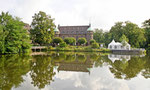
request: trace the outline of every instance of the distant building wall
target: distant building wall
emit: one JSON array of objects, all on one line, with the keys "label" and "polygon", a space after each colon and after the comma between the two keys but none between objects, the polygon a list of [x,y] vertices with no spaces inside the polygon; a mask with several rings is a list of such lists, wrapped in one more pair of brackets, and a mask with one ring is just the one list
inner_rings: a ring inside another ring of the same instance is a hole
[{"label": "distant building wall", "polygon": [[77,40],[80,38],[87,38],[85,39],[89,42],[92,38],[93,40],[93,31],[88,31],[88,28],[90,28],[90,25],[87,25],[83,26],[58,26],[58,30],[60,31],[55,32],[55,37],[61,37],[63,39],[67,37],[73,37]]}]

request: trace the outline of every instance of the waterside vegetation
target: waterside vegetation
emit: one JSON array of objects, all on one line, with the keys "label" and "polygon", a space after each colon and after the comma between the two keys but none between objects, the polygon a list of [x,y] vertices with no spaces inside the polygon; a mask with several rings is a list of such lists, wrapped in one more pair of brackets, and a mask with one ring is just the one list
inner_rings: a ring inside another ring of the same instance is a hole
[{"label": "waterside vegetation", "polygon": [[[33,45],[45,46],[49,47],[49,50],[53,50],[76,51],[89,51],[106,52],[110,52],[110,50],[106,49],[108,44],[113,40],[111,39],[115,39],[115,41],[120,41],[124,40],[128,42],[131,46],[133,48],[146,48],[148,51],[150,48],[150,37],[149,39],[150,31],[150,20],[145,20],[143,23],[143,27],[140,27],[136,24],[129,21],[123,22],[118,22],[113,26],[112,26],[110,30],[106,30],[109,32],[104,32],[104,30],[100,29],[95,29],[93,35],[94,39],[90,40],[90,44],[85,38],[79,38],[76,42],[76,39],[72,37],[68,37],[63,40],[62,38],[58,37],[54,37],[54,30],[56,26],[54,22],[54,18],[42,11],[40,11],[34,15],[33,18],[31,25],[30,24],[31,28],[29,31],[25,28],[24,29],[25,24],[19,17],[15,17],[11,15],[7,12],[2,12],[0,15],[0,54],[15,53],[19,53],[30,52],[31,50],[31,46]],[[102,43],[105,47],[99,48]]]}]

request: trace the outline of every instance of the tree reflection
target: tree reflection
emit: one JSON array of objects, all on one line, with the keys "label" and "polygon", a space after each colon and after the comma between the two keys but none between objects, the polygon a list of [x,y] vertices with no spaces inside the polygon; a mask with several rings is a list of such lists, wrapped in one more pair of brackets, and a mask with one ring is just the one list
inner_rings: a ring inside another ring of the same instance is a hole
[{"label": "tree reflection", "polygon": [[23,77],[23,75],[27,75],[26,74],[29,70],[29,58],[31,58],[27,55],[6,55],[4,56],[0,56],[0,89],[5,90],[11,90],[12,86],[13,87],[17,88],[24,80]]},{"label": "tree reflection", "polygon": [[67,54],[65,60],[65,62],[71,62],[75,61],[76,57],[75,54]]},{"label": "tree reflection", "polygon": [[110,71],[114,74],[115,78],[122,79],[130,79],[137,76],[144,68],[145,63],[146,64],[145,60],[140,59],[142,58],[136,57],[132,57],[132,59],[128,61],[124,60],[126,59],[121,60],[117,60],[113,63],[111,64]]},{"label": "tree reflection", "polygon": [[57,62],[64,60],[66,58],[66,54],[64,52],[56,53],[52,52],[54,53],[51,54],[52,60],[59,61]]},{"label": "tree reflection", "polygon": [[90,60],[95,61],[97,61],[99,57],[100,56],[96,53],[92,53],[91,55],[90,53]]},{"label": "tree reflection", "polygon": [[49,85],[53,80],[54,82],[53,78],[56,73],[54,71],[53,65],[51,63],[51,57],[47,56],[35,56],[33,57],[34,61],[35,62],[31,62],[31,70],[30,74],[32,79],[32,82],[31,83],[35,86],[36,86],[40,89],[45,87],[45,85]]},{"label": "tree reflection", "polygon": [[97,67],[102,67],[108,65],[110,65],[112,63],[111,60],[108,59],[107,55],[101,56],[103,55],[99,56],[99,58],[95,61],[94,59],[95,63],[94,66]]},{"label": "tree reflection", "polygon": [[81,62],[85,62],[87,58],[86,57],[84,54],[77,54],[76,56],[78,61]]},{"label": "tree reflection", "polygon": [[145,69],[142,71],[142,75],[146,78],[150,78],[150,58],[149,54],[146,58],[145,56],[144,59],[146,62],[144,66]]}]

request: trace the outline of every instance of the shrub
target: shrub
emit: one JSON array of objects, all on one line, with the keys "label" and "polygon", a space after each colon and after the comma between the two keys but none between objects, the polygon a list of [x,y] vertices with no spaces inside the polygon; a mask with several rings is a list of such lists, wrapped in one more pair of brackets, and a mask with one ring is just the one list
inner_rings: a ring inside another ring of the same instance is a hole
[{"label": "shrub", "polygon": [[67,46],[66,42],[61,42],[59,46],[59,47],[63,47],[62,48]]},{"label": "shrub", "polygon": [[81,45],[86,43],[88,41],[84,38],[79,38],[78,41],[79,44]]},{"label": "shrub", "polygon": [[56,44],[63,42],[62,38],[58,37],[55,37],[52,42]]},{"label": "shrub", "polygon": [[93,39],[91,39],[90,42],[90,44],[95,43],[97,42]]},{"label": "shrub", "polygon": [[92,43],[92,46],[90,47],[95,48],[99,48],[99,44],[97,43]]},{"label": "shrub", "polygon": [[66,42],[66,44],[72,45],[76,43],[76,39],[72,37],[68,37],[64,39],[64,42]]}]

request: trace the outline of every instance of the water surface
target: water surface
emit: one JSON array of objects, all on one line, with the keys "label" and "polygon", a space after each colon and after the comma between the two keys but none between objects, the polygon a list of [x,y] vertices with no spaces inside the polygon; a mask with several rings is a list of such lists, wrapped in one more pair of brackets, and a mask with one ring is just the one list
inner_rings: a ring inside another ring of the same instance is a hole
[{"label": "water surface", "polygon": [[64,52],[49,52],[47,53],[41,52],[39,53],[33,53],[30,55],[4,55],[0,56],[0,90],[55,90],[150,90],[150,57],[148,56],[140,55],[113,55],[115,54],[108,55],[101,53],[96,53]]}]

